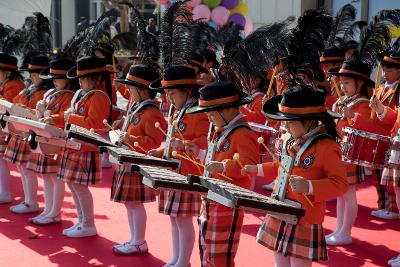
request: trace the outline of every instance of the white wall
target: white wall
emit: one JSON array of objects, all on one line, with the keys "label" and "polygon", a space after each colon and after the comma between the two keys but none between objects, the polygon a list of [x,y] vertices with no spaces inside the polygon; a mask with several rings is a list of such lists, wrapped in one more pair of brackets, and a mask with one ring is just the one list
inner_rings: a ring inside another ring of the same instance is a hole
[{"label": "white wall", "polygon": [[0,21],[2,24],[9,25],[15,28],[20,28],[24,22],[26,16],[31,16],[33,12],[40,11],[45,17],[50,17],[51,0],[0,0],[1,7],[0,10]]},{"label": "white wall", "polygon": [[62,29],[62,34],[61,38],[62,44],[66,44],[65,43],[69,38],[75,34],[75,2],[71,0],[62,0],[61,3],[61,17],[62,23],[61,21]]}]

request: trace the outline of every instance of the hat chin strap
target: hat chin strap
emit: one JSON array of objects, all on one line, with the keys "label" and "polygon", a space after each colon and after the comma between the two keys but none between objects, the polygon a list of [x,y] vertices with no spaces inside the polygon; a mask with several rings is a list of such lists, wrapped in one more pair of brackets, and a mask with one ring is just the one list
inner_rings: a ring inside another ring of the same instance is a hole
[{"label": "hat chin strap", "polygon": [[225,123],[224,125],[225,127],[228,123],[224,117],[220,112],[219,110],[217,111],[220,116],[224,122]]}]

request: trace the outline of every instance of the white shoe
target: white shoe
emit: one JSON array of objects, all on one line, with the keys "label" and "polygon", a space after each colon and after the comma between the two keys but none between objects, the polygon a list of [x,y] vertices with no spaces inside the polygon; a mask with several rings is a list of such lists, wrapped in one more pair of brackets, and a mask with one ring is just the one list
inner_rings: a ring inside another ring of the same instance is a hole
[{"label": "white shoe", "polygon": [[400,264],[400,254],[395,257],[389,260],[388,263],[389,265],[393,265],[395,263],[399,262]]},{"label": "white shoe", "polygon": [[10,209],[11,212],[19,214],[32,213],[39,211],[39,206],[37,203],[33,204],[30,204],[23,202],[17,205],[11,206]]},{"label": "white shoe", "polygon": [[67,235],[68,232],[74,230],[79,226],[81,225],[81,223],[77,223],[70,227],[65,229],[63,229],[62,233],[63,235]]},{"label": "white shoe", "polygon": [[350,237],[345,237],[334,235],[327,238],[326,239],[326,244],[332,246],[340,246],[352,244],[352,238]]},{"label": "white shoe", "polygon": [[383,219],[390,220],[397,219],[399,218],[399,214],[394,212],[391,212],[387,210],[383,209],[379,210],[375,210],[371,212],[371,215],[375,217],[377,217]]},{"label": "white shoe", "polygon": [[0,204],[7,204],[12,202],[12,197],[10,193],[2,193],[4,194],[0,194]]},{"label": "white shoe", "polygon": [[95,226],[90,227],[86,226],[80,225],[79,226],[72,230],[67,232],[66,235],[68,237],[73,238],[77,238],[93,236],[97,235],[97,231]]},{"label": "white shoe", "polygon": [[142,243],[138,244],[134,244],[130,242],[127,242],[118,246],[113,247],[113,251],[117,254],[122,255],[129,255],[147,253],[148,251],[147,241],[143,241]]}]

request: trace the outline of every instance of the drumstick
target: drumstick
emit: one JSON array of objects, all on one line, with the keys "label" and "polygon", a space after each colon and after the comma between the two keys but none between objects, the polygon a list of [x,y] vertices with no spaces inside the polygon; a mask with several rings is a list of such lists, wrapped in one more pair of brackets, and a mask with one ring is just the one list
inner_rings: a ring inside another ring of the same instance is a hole
[{"label": "drumstick", "polygon": [[115,128],[113,127],[109,124],[108,125],[107,119],[104,119],[103,122],[103,124],[109,128],[111,130],[118,134]]},{"label": "drumstick", "polygon": [[[375,86],[373,93],[373,97],[376,97],[377,89],[379,85],[380,71],[381,66],[380,63],[378,63],[376,75]],[[372,108],[371,110],[370,119],[374,119],[375,115],[375,108]]]},{"label": "drumstick", "polygon": [[243,169],[243,165],[240,160],[240,156],[239,153],[235,153],[233,157],[233,160],[237,161],[241,169]]},{"label": "drumstick", "polygon": [[272,87],[273,83],[275,78],[276,70],[277,69],[273,68],[273,72],[271,78],[268,88],[266,95],[268,97],[269,97]]},{"label": "drumstick", "polygon": [[[196,165],[197,165],[205,169],[205,166],[202,164],[190,158],[178,153],[177,151],[174,151],[171,153],[173,157],[180,157],[189,161]],[[221,175],[220,176],[231,181],[232,181],[234,180],[225,175],[221,173],[217,173],[217,175]]]},{"label": "drumstick", "polygon": [[135,141],[134,143],[134,147],[137,147],[141,149],[144,153],[145,154],[147,154],[147,151],[138,143],[140,142]]},{"label": "drumstick", "polygon": [[159,129],[163,134],[166,138],[167,136],[166,132],[162,129],[160,123],[158,122],[155,123],[155,128]]},{"label": "drumstick", "polygon": [[[276,155],[272,153],[272,151],[266,146],[264,142],[264,138],[260,137],[257,140],[258,143],[263,145],[263,146],[273,159],[285,173],[287,175],[290,177],[291,176],[288,172],[284,167],[281,162],[277,159]],[[302,193],[303,196],[309,204],[313,207],[314,207],[313,203],[311,201],[305,193]]]}]

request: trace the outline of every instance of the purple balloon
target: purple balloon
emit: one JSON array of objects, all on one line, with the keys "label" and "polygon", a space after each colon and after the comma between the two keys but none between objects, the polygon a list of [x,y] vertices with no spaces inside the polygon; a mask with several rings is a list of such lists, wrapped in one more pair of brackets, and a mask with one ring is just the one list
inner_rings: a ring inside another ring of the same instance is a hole
[{"label": "purple balloon", "polygon": [[229,17],[228,22],[233,22],[235,24],[244,28],[244,27],[246,23],[246,19],[243,15],[238,13],[235,13],[233,14]]},{"label": "purple balloon", "polygon": [[223,6],[229,10],[236,8],[239,3],[240,0],[223,0],[221,4],[221,6]]}]

